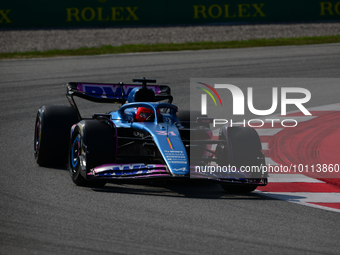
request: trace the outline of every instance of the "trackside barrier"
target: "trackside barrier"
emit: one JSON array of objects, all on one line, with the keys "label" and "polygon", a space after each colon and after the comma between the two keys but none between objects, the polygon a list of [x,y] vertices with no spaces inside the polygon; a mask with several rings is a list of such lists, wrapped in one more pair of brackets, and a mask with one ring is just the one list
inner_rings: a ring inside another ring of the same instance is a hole
[{"label": "trackside barrier", "polygon": [[147,0],[143,1],[137,0],[60,0],[56,1],[36,0],[2,0],[0,4],[0,28],[14,29],[19,28],[45,28],[78,27],[104,27],[127,26],[170,25],[186,24],[233,23],[284,22],[340,20],[340,0],[217,0],[213,1],[209,0]]}]

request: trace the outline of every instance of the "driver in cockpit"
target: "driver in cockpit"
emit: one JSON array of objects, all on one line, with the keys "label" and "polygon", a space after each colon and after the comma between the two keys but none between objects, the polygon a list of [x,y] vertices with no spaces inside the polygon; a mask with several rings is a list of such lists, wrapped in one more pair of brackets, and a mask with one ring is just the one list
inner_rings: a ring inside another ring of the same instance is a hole
[{"label": "driver in cockpit", "polygon": [[[138,107],[136,114],[136,121],[139,122],[153,122],[155,118],[155,115],[153,110],[145,107]],[[160,110],[158,108],[157,112],[158,116],[160,114]]]}]

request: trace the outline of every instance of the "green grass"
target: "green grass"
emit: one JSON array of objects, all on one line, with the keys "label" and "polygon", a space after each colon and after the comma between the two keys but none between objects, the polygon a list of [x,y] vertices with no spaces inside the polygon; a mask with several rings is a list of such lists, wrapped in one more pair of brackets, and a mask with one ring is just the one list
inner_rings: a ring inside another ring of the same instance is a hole
[{"label": "green grass", "polygon": [[105,46],[88,48],[83,48],[68,50],[52,50],[40,52],[40,51],[25,52],[21,53],[20,52],[8,53],[0,53],[0,59],[36,58],[63,56],[76,56],[89,55],[112,54],[124,53],[141,52],[149,52],[172,51],[193,50],[216,49],[238,48],[259,47],[293,45],[323,44],[326,43],[340,43],[340,35],[335,36],[308,37],[290,38],[266,39],[257,39],[242,41],[211,42],[206,42],[171,44],[159,44],[147,45],[141,44],[133,45],[113,46],[109,45]]}]

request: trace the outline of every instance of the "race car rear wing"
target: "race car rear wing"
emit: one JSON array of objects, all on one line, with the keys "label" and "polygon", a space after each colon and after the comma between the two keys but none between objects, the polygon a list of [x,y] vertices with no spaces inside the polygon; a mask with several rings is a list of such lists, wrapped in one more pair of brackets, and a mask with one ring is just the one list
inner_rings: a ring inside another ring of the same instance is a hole
[{"label": "race car rear wing", "polygon": [[173,98],[171,95],[171,90],[169,86],[163,85],[150,85],[145,82],[155,82],[155,80],[139,79],[134,79],[134,82],[141,82],[144,84],[126,84],[120,83],[116,84],[98,83],[72,82],[67,83],[67,87],[66,96],[68,100],[72,107],[76,108],[78,112],[79,112],[75,102],[73,98],[75,96],[94,102],[101,103],[117,103],[124,104],[126,101],[131,91],[135,88],[141,88],[146,87],[151,90],[155,92],[155,98],[154,102],[166,100],[170,103],[172,102]]},{"label": "race car rear wing", "polygon": [[[144,86],[141,84],[125,84],[121,83],[117,84],[95,83],[69,82],[67,85],[67,89],[66,96],[69,97],[77,96],[81,98],[100,103],[119,103],[124,104],[130,92],[135,88],[141,88]],[[147,85],[147,88],[155,91],[156,101],[160,101],[166,99],[171,99],[172,102],[171,90],[169,86],[163,85]]]}]

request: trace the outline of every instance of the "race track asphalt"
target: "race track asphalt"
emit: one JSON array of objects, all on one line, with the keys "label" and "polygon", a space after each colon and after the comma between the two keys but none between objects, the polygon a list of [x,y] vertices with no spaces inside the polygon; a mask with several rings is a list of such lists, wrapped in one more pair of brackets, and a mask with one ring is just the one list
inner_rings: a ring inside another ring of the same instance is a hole
[{"label": "race track asphalt", "polygon": [[[155,183],[147,185],[109,184],[102,188],[89,188],[74,186],[66,169],[46,168],[38,167],[33,157],[33,137],[36,112],[41,105],[67,105],[64,85],[70,81],[103,82],[131,82],[131,78],[156,78],[159,83],[170,85],[177,105],[182,109],[189,109],[188,95],[190,78],[228,78],[340,78],[340,44],[296,46],[175,52],[113,55],[20,60],[0,60],[0,142],[1,168],[0,189],[0,254],[195,254],[339,254],[340,214],[273,199],[256,194],[242,195],[225,193],[220,186],[215,184]],[[316,98],[307,103],[309,107],[340,102],[340,85],[312,83],[306,86]]]}]

